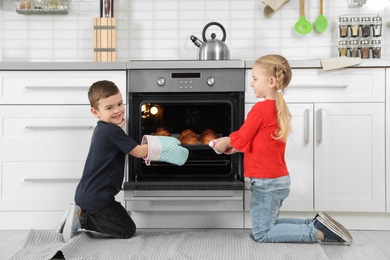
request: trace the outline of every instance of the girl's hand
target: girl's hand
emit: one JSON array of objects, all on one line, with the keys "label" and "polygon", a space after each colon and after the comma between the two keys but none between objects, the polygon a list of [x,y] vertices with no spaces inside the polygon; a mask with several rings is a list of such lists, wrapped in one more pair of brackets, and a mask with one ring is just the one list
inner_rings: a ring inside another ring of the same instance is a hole
[{"label": "girl's hand", "polygon": [[239,152],[239,151],[232,147],[229,148],[223,153],[229,155]]},{"label": "girl's hand", "polygon": [[228,137],[224,137],[217,139],[217,142],[214,147],[215,150],[221,153],[225,153],[227,150],[231,148],[230,143],[230,138]]},{"label": "girl's hand", "polygon": [[121,122],[122,123],[116,124],[121,128],[123,128],[124,124],[125,126],[126,120],[124,117]]}]

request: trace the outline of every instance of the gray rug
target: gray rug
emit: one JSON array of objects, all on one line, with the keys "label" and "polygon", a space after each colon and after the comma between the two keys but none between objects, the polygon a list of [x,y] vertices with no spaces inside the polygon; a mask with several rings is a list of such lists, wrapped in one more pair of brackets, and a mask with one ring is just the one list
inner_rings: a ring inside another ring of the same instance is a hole
[{"label": "gray rug", "polygon": [[66,244],[63,240],[61,234],[43,230],[31,230],[26,239],[23,247],[11,260],[27,259],[39,260],[50,259],[60,251],[66,259],[113,260],[148,259],[155,260],[176,259],[180,260],[191,259],[199,260],[203,259],[224,260],[232,259],[297,260],[329,260],[322,247],[318,244],[304,244],[284,243],[266,244],[254,242],[248,233],[240,232],[192,232],[162,231],[138,231],[132,239],[118,239],[92,232],[81,232]]}]

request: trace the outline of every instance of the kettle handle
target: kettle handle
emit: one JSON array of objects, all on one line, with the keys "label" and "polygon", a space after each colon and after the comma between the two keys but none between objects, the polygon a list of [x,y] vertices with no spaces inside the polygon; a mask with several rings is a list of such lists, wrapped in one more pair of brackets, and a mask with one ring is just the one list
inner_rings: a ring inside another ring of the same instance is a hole
[{"label": "kettle handle", "polygon": [[212,22],[208,23],[203,29],[202,34],[203,41],[205,42],[207,41],[205,33],[206,33],[207,28],[213,25],[216,25],[220,27],[223,33],[223,36],[222,41],[224,42],[226,38],[226,31],[225,29],[220,23],[216,22]]}]

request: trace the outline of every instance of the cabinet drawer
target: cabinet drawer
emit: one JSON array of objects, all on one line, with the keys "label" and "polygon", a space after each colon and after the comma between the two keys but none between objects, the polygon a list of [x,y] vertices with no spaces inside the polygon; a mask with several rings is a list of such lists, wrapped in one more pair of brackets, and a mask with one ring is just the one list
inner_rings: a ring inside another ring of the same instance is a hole
[{"label": "cabinet drawer", "polygon": [[[342,70],[325,72],[321,69],[293,69],[293,75],[290,84],[286,90],[284,97],[287,102],[385,102],[385,69],[371,68],[352,68]],[[258,101],[254,95],[250,84],[252,80],[252,70],[246,70],[246,102],[254,102]]]},{"label": "cabinet drawer", "polygon": [[[0,71],[0,93],[3,93],[0,97],[0,104],[89,104],[87,93],[90,86],[95,82],[101,80],[106,80],[113,81],[119,88],[123,96],[126,97],[126,71],[35,71]],[[124,103],[127,103],[124,97]]]},{"label": "cabinet drawer", "polygon": [[77,150],[43,150],[34,152],[28,151],[20,151],[12,150],[10,151],[0,150],[0,158],[1,167],[0,172],[2,177],[0,189],[0,211],[25,211],[48,210],[63,210],[65,206],[74,200],[74,193],[79,180],[81,177],[88,149],[79,149]]},{"label": "cabinet drawer", "polygon": [[0,150],[42,150],[51,149],[55,150],[60,149],[85,149],[89,148],[90,141],[97,119],[91,114],[89,105],[77,105],[57,106],[53,105],[41,106],[26,106],[2,105],[0,112]]}]

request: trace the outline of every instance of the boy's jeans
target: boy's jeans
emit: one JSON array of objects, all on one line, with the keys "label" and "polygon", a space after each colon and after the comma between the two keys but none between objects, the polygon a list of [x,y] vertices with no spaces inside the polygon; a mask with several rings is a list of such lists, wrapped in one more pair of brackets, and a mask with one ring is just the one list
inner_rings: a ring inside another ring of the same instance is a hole
[{"label": "boy's jeans", "polygon": [[83,210],[81,214],[80,224],[83,229],[95,231],[113,236],[119,238],[130,238],[135,235],[136,230],[136,226],[135,224],[127,212],[119,202],[113,201],[108,207],[94,210],[89,212]]},{"label": "boy's jeans", "polygon": [[254,239],[259,242],[317,242],[317,231],[313,224],[314,220],[312,219],[289,219],[291,218],[278,219],[280,207],[281,207],[284,200],[289,194],[290,188],[290,176],[283,176],[283,177],[271,179],[267,179],[251,178],[251,188],[252,195],[250,207],[250,211],[252,220],[252,231]]}]

